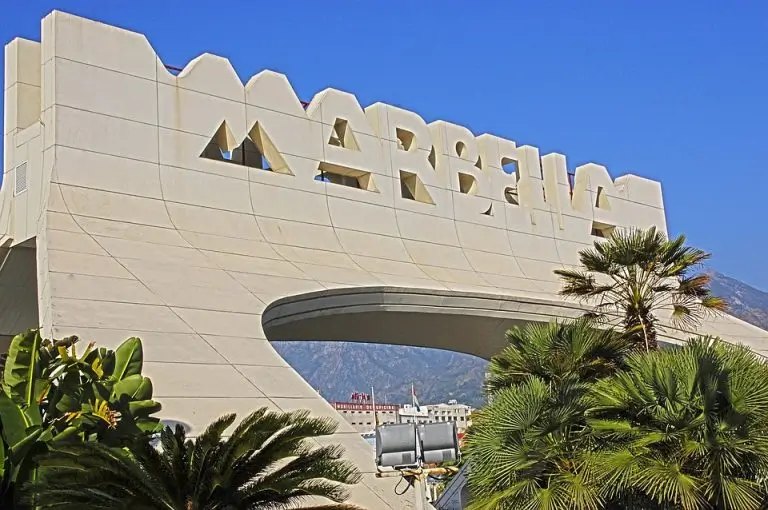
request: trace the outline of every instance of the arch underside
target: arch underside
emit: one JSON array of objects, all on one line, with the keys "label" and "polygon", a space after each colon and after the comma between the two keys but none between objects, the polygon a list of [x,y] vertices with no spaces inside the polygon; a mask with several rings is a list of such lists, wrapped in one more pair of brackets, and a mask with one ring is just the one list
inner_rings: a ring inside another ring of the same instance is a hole
[{"label": "arch underside", "polygon": [[437,348],[470,354],[487,359],[501,350],[505,344],[504,335],[509,328],[531,322],[546,322],[576,317],[583,313],[582,307],[559,301],[477,293],[398,287],[358,287],[327,290],[283,298],[269,305],[262,315],[262,326],[269,340],[300,340],[355,341]]}]

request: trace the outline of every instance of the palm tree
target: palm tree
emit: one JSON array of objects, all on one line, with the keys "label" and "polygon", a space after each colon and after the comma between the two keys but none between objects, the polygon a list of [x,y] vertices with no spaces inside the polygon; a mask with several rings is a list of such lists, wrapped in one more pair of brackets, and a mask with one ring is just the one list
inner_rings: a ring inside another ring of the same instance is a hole
[{"label": "palm tree", "polygon": [[492,401],[484,409],[473,414],[473,424],[467,434],[465,451],[469,460],[469,486],[473,499],[472,508],[554,509],[602,509],[603,495],[585,455],[592,448],[584,415],[590,407],[589,390],[592,381],[609,376],[624,365],[624,358],[633,348],[628,340],[609,329],[598,330],[587,318],[559,324],[530,324],[507,332],[508,347],[491,359],[485,389]]},{"label": "palm tree", "polygon": [[600,486],[584,455],[590,448],[584,416],[589,406],[588,392],[590,384],[571,381],[558,385],[552,385],[533,375],[519,384],[497,392],[492,402],[473,417],[473,424],[466,437],[465,448],[469,461],[469,487],[472,498],[469,510],[494,509],[560,510],[594,510],[605,508]]},{"label": "palm tree", "polygon": [[710,278],[708,274],[692,272],[711,255],[701,250],[685,246],[685,236],[668,241],[665,234],[653,227],[647,230],[615,230],[607,240],[595,241],[594,247],[580,252],[581,269],[564,269],[555,271],[561,278],[564,284],[560,295],[572,296],[591,302],[597,301],[594,315],[603,318],[618,317],[627,335],[647,351],[657,348],[658,313],[663,309],[669,309],[673,325],[690,329],[698,324],[705,313],[727,310],[727,305],[723,299],[713,296],[709,288]]},{"label": "palm tree", "polygon": [[38,459],[43,474],[40,482],[23,488],[27,501],[33,501],[38,508],[172,510],[226,509],[231,510],[296,508],[310,497],[324,498],[334,502],[318,508],[339,510],[357,508],[343,503],[347,496],[346,484],[356,483],[361,478],[355,467],[341,458],[342,448],[333,445],[312,448],[308,442],[314,437],[332,434],[337,428],[332,420],[310,417],[306,410],[289,413],[271,412],[263,407],[245,418],[226,439],[222,435],[236,420],[232,413],[215,420],[196,440],[187,439],[183,427],[177,424],[174,431],[167,427],[160,434],[160,450],[147,443],[134,451],[106,447],[99,444],[63,445]]},{"label": "palm tree", "polygon": [[[731,345],[716,339],[701,337],[678,349],[630,356],[627,369],[595,384],[592,391],[593,404],[588,413],[587,423],[598,448],[589,456],[588,461],[604,488],[603,494],[607,501],[631,501],[639,497],[654,501],[659,508],[738,510],[754,510],[768,506],[768,365],[754,353],[745,347]],[[609,508],[625,508],[615,504]]]},{"label": "palm tree", "polygon": [[536,376],[548,383],[559,383],[571,379],[582,381],[589,381],[610,375],[623,365],[623,359],[631,350],[633,344],[610,329],[597,329],[590,319],[583,318],[573,322],[540,324],[531,322],[522,327],[515,327],[507,331],[506,336],[508,346],[490,360],[484,386],[486,393],[490,396],[510,386],[524,382],[529,376]]}]

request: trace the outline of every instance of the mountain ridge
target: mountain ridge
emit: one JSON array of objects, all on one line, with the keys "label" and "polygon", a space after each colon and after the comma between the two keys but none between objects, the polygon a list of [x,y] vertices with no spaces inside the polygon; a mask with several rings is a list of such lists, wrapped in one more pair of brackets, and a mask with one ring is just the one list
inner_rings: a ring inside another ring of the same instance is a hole
[{"label": "mountain ridge", "polygon": [[[487,361],[470,355],[437,349],[350,342],[274,342],[275,349],[328,401],[346,401],[353,391],[368,393],[374,385],[377,403],[406,403],[411,401],[411,383],[421,404],[444,402],[451,399],[478,407],[483,404],[482,387]],[[735,279],[711,270],[711,287],[714,294],[724,298],[729,302],[732,315],[768,331],[768,292],[764,292]]]}]

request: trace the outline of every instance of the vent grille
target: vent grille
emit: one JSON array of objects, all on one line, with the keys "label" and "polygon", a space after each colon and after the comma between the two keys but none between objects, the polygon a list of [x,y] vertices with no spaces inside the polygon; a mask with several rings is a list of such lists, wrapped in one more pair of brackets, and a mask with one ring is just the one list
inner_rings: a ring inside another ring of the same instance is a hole
[{"label": "vent grille", "polygon": [[26,191],[27,191],[27,163],[25,162],[16,167],[15,172],[15,195],[17,195]]}]

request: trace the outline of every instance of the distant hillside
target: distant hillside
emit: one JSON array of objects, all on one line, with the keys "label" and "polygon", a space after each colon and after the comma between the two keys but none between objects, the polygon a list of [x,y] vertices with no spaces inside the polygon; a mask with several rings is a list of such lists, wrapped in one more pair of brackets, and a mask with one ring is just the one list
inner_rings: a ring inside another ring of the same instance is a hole
[{"label": "distant hillside", "polygon": [[762,328],[768,330],[768,293],[759,290],[727,276],[714,272],[711,288],[714,294],[726,298],[730,304],[731,314],[745,321]]},{"label": "distant hillside", "polygon": [[[328,400],[346,400],[353,391],[369,392],[371,385],[375,386],[377,402],[405,403],[410,401],[411,381],[415,384],[420,403],[443,402],[453,398],[478,407],[483,403],[481,387],[487,361],[467,355],[434,349],[357,343],[331,342],[276,342],[275,346],[283,357]],[[731,312],[734,316],[768,330],[768,294],[719,273],[713,273],[712,289],[714,293],[727,299],[731,304]]]}]

